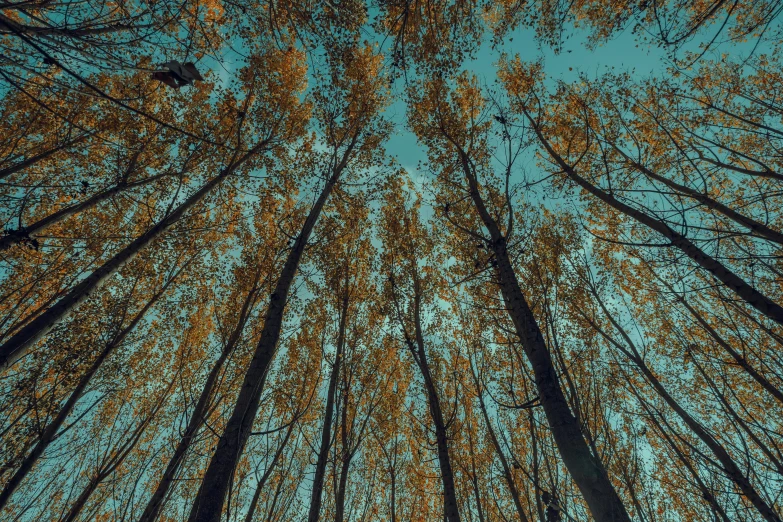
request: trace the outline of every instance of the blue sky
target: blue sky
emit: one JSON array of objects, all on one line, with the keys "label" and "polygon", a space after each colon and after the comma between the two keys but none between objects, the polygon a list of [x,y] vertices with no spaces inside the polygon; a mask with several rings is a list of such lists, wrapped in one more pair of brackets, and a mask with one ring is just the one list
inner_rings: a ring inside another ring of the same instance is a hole
[{"label": "blue sky", "polygon": [[[637,43],[630,31],[623,32],[596,49],[588,49],[586,43],[587,32],[577,32],[570,38],[560,54],[555,54],[550,47],[540,47],[535,38],[534,31],[529,29],[518,29],[509,35],[500,49],[493,50],[486,40],[479,49],[474,58],[463,65],[463,69],[474,73],[483,85],[490,86],[497,76],[497,64],[503,52],[511,56],[518,55],[525,61],[543,60],[546,73],[553,82],[557,80],[574,81],[580,72],[594,77],[614,67],[615,72],[624,71],[635,72],[637,78],[664,71],[666,67],[665,54],[660,48]],[[405,104],[402,81],[398,81],[393,91],[396,99],[387,114],[397,125],[397,131],[387,144],[387,150],[416,177],[416,163],[426,159],[426,151],[418,144],[415,136],[405,125]]]}]

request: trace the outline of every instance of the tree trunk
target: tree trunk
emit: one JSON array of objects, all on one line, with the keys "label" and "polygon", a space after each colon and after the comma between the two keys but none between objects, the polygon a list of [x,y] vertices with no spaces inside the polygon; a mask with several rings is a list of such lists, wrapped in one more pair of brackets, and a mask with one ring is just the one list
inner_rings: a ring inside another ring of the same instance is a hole
[{"label": "tree trunk", "polygon": [[331,433],[337,387],[345,339],[345,331],[347,319],[347,311],[349,302],[347,289],[343,298],[340,312],[338,336],[334,362],[331,370],[327,392],[325,412],[322,427],[321,440],[313,483],[308,518],[308,522],[317,522],[319,518],[327,461],[331,446]]},{"label": "tree trunk", "polygon": [[186,263],[146,304],[140,312],[136,314],[129,324],[114,337],[105,347],[83,375],[65,403],[50,424],[43,431],[39,441],[14,474],[8,481],[0,494],[0,512],[3,509],[12,495],[51,443],[55,440],[57,433],[73,410],[91,380],[103,363],[123,341],[138,324],[155,303],[165,292],[171,284],[182,272],[187,265]]},{"label": "tree trunk", "polygon": [[475,385],[480,408],[494,449],[501,463],[504,477],[510,492],[520,521],[525,522],[529,522],[524,512],[517,487],[514,480],[511,469],[496,435],[488,415],[481,388],[481,384],[475,371],[471,364],[471,372]]},{"label": "tree trunk", "polygon": [[0,180],[12,174],[28,168],[38,162],[43,160],[60,151],[68,148],[80,142],[89,137],[90,133],[85,133],[73,139],[64,142],[52,148],[24,160],[9,167],[0,170]]},{"label": "tree trunk", "polygon": [[10,232],[0,238],[0,251],[5,250],[39,232],[48,227],[60,222],[69,217],[89,209],[101,202],[115,195],[130,189],[143,186],[155,181],[165,176],[167,174],[161,174],[131,183],[120,183],[108,189],[94,195],[80,203],[75,204],[64,208],[39,220],[32,224]]},{"label": "tree trunk", "polygon": [[478,213],[491,238],[490,248],[497,262],[497,273],[502,295],[518,336],[533,370],[537,391],[556,444],[565,465],[584,498],[593,517],[600,521],[617,521],[630,522],[630,518],[620,498],[617,494],[602,463],[591,452],[585,441],[579,424],[570,409],[564,395],[550,354],[544,341],[541,331],[520,287],[507,251],[506,240],[494,218],[490,215],[479,192],[477,180],[470,169],[469,161],[464,151],[460,151],[463,170],[469,184],[471,198]]},{"label": "tree trunk", "polygon": [[671,449],[673,450],[679,460],[687,470],[696,483],[704,499],[708,501],[713,510],[720,518],[724,522],[730,522],[724,510],[715,497],[713,491],[708,488],[701,478],[698,472],[669,434],[667,434],[665,429],[658,421],[655,415],[641,398],[633,385],[631,385],[632,391],[648,414],[650,420],[658,430]]},{"label": "tree trunk", "polygon": [[275,354],[282,327],[284,312],[290,290],[306,245],[326,201],[344,168],[356,139],[355,138],[340,164],[334,167],[331,175],[310,212],[288,256],[271,297],[260,338],[242,385],[237,401],[205,474],[189,515],[189,522],[220,522],[222,512],[227,492],[256,416],[267,373]]},{"label": "tree trunk", "polygon": [[166,497],[174,481],[192,441],[206,420],[214,390],[225,361],[230,357],[237,345],[245,326],[255,300],[261,271],[257,271],[253,285],[244,302],[236,325],[209,374],[189,421],[155,491],[146,506],[138,522],[155,522],[162,508]]},{"label": "tree trunk", "polygon": [[588,319],[600,334],[611,344],[620,350],[628,359],[632,361],[659,395],[688,427],[711,451],[721,466],[722,470],[730,480],[732,480],[742,493],[768,522],[781,522],[780,516],[763,499],[723,446],[671,396],[662,384],[646,364],[638,352],[635,345],[625,331],[609,313],[602,301],[598,299],[599,304],[607,318],[617,330],[628,347],[627,349],[601,329],[592,321]]},{"label": "tree trunk", "polygon": [[483,522],[485,521],[481,499],[480,491],[477,474],[475,453],[472,436],[472,426],[468,424],[467,429],[468,449],[471,459],[471,475],[470,477],[473,488],[476,506],[478,521]]},{"label": "tree trunk", "polygon": [[613,196],[584,179],[558,154],[554,150],[530,115],[525,112],[527,118],[537,136],[539,141],[567,176],[586,191],[616,210],[664,236],[676,247],[697,264],[708,272],[734,292],[738,296],[748,304],[777,323],[783,326],[783,308],[779,305],[761,293],[718,261],[704,252],[686,237],[674,230],[665,223],[620,201]]},{"label": "tree trunk", "polygon": [[415,346],[406,333],[406,340],[423,377],[431,419],[435,427],[437,454],[441,475],[444,497],[444,518],[449,522],[459,522],[460,518],[453,471],[449,454],[447,431],[436,387],[429,368],[421,326],[421,298],[418,279],[414,283],[414,310]]},{"label": "tree trunk", "polygon": [[296,425],[293,421],[287,430],[283,440],[274,455],[272,461],[267,468],[258,483],[245,518],[245,522],[253,522],[253,518],[262,490],[283,453],[284,450]]},{"label": "tree trunk", "polygon": [[661,182],[668,187],[685,195],[702,204],[708,208],[722,214],[736,223],[750,230],[757,235],[780,245],[783,245],[783,234],[769,227],[762,223],[744,215],[705,194],[673,181],[652,171],[643,165],[632,160],[622,152],[620,152],[633,167],[641,172],[651,179]]},{"label": "tree trunk", "polygon": [[783,392],[778,388],[763,375],[750,365],[746,358],[734,349],[705,319],[701,314],[688,303],[684,296],[674,291],[674,288],[656,274],[650,270],[653,274],[675,297],[688,311],[713,340],[730,355],[735,362],[763,388],[783,405]]},{"label": "tree trunk", "polygon": [[60,300],[22,328],[0,347],[0,370],[7,369],[29,351],[30,347],[59,322],[69,315],[75,307],[97,290],[116,272],[124,265],[130,261],[146,246],[176,223],[190,209],[200,201],[247,160],[262,149],[266,142],[260,142],[238,160],[234,161],[220,173],[154,226],[119,252],[75,286]]},{"label": "tree trunk", "polygon": [[143,421],[135,428],[131,435],[117,450],[108,460],[103,462],[98,471],[90,480],[87,486],[84,488],[64,519],[63,522],[73,522],[77,519],[90,497],[102,482],[116,470],[121,465],[138,443],[147,427],[155,416],[162,406],[168,393],[176,380],[176,376],[170,383],[153,408]]},{"label": "tree trunk", "polygon": [[344,452],[341,464],[341,469],[338,487],[335,496],[335,522],[343,522],[344,518],[345,504],[348,475],[353,454],[352,452]]}]

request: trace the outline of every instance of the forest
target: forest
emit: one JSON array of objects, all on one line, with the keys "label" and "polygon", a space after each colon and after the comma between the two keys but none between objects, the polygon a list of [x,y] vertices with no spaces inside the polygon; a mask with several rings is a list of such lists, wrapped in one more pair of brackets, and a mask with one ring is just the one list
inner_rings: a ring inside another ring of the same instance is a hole
[{"label": "forest", "polygon": [[0,0],[0,521],[317,522],[783,522],[783,0]]}]

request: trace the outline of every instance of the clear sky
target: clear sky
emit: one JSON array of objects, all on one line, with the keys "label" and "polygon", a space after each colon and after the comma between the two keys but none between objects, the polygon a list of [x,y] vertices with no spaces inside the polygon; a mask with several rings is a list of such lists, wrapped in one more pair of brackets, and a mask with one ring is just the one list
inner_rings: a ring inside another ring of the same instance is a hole
[{"label": "clear sky", "polygon": [[[666,69],[665,53],[659,48],[637,43],[630,31],[625,31],[596,49],[587,49],[585,32],[577,32],[567,40],[562,53],[556,55],[550,47],[540,47],[534,36],[534,31],[529,29],[516,29],[504,42],[502,48],[493,50],[486,40],[473,58],[463,65],[463,69],[474,73],[483,85],[491,86],[497,75],[497,64],[503,52],[511,56],[518,55],[524,60],[533,61],[540,59],[544,61],[545,71],[552,82],[557,80],[574,81],[580,72],[594,77],[614,67],[616,72],[623,71],[635,72],[638,77],[648,76],[652,73],[660,73]],[[426,159],[426,152],[417,142],[415,135],[405,127],[405,105],[402,81],[398,81],[393,91],[396,99],[388,111],[391,118],[397,125],[397,131],[387,144],[387,150],[415,176],[416,163]]]}]

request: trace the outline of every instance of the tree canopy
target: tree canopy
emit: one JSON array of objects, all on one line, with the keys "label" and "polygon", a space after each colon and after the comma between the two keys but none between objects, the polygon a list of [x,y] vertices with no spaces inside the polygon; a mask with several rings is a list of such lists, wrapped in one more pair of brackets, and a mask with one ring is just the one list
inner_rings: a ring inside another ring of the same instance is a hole
[{"label": "tree canopy", "polygon": [[257,521],[554,522],[783,521],[783,24],[781,0],[325,0],[321,1],[139,0],[0,0],[0,470],[0,517],[4,520],[250,522]]}]

